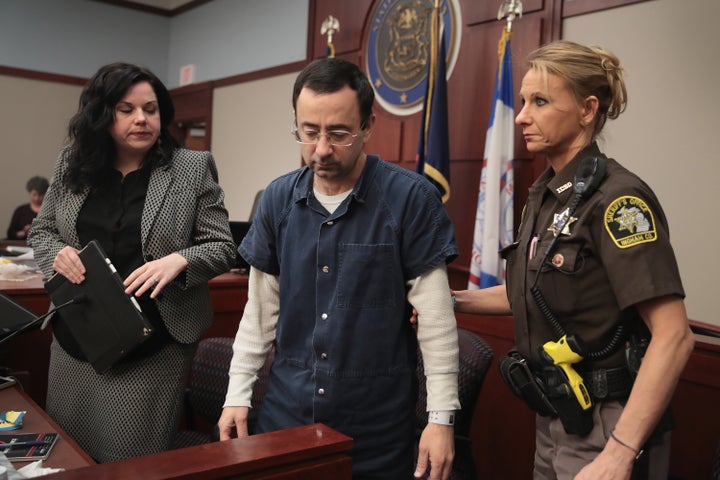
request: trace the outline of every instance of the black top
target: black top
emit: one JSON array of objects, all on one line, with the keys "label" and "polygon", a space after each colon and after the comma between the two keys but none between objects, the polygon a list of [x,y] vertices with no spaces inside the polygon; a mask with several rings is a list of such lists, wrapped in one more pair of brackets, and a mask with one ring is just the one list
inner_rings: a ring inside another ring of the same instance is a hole
[{"label": "black top", "polygon": [[[104,249],[120,276],[124,279],[136,269],[144,264],[141,239],[141,222],[151,171],[150,166],[145,166],[140,169],[127,174],[124,179],[119,171],[114,170],[103,185],[91,191],[80,211],[77,222],[77,232],[82,245],[86,245],[95,238]],[[155,328],[154,336],[142,345],[131,357],[141,352],[150,353],[170,339],[154,299],[150,299],[148,291],[137,300],[146,316]]]},{"label": "black top", "polygon": [[17,232],[23,229],[27,225],[32,223],[32,221],[36,216],[36,212],[32,211],[30,203],[17,207],[13,214],[10,224],[7,231],[7,238],[10,240],[21,240],[27,238],[17,236]]}]

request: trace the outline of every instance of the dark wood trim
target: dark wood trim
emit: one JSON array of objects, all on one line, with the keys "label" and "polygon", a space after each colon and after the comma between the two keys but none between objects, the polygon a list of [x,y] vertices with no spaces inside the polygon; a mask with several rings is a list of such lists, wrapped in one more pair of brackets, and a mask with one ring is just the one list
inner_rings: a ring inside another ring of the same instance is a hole
[{"label": "dark wood trim", "polygon": [[215,88],[257,80],[263,79],[289,73],[297,72],[307,65],[307,60],[304,60],[291,63],[245,73],[219,79],[212,81],[213,88]]},{"label": "dark wood trim", "polygon": [[175,16],[193,9],[206,3],[208,3],[213,0],[193,0],[189,2],[172,10],[170,16]]},{"label": "dark wood trim", "polygon": [[6,66],[0,65],[0,75],[4,75],[37,80],[48,81],[58,83],[70,84],[83,86],[87,83],[88,78],[77,77],[73,76],[38,71]]},{"label": "dark wood trim", "polygon": [[171,89],[170,92],[176,94],[188,94],[200,92],[205,90],[214,88],[213,81],[206,81],[182,86]]},{"label": "dark wood trim", "polygon": [[[543,30],[542,34],[546,35],[543,39],[543,44],[552,41],[557,40],[562,38],[562,23],[563,17],[562,17],[565,0],[552,0],[552,9],[551,18],[549,21],[549,28]],[[547,32],[543,31],[547,30]]]},{"label": "dark wood trim", "polygon": [[193,0],[183,5],[173,9],[167,9],[159,8],[135,2],[131,0],[95,0],[96,2],[109,4],[124,8],[131,9],[168,17],[172,17],[188,11],[206,3],[208,3],[213,0]]},{"label": "dark wood trim", "polygon": [[317,0],[309,0],[308,9],[308,16],[307,20],[308,24],[307,28],[306,49],[306,59],[312,59],[314,55],[314,49],[315,31],[314,33],[315,20],[317,13]]},{"label": "dark wood trim", "polygon": [[562,0],[563,7],[562,10],[562,18],[567,18],[609,9],[636,3],[644,2],[649,0]]},{"label": "dark wood trim", "polygon": [[[703,343],[706,350],[713,351],[720,353],[720,326],[703,322],[690,320],[690,325],[698,341]],[[720,382],[720,376],[718,376],[718,382]]]}]

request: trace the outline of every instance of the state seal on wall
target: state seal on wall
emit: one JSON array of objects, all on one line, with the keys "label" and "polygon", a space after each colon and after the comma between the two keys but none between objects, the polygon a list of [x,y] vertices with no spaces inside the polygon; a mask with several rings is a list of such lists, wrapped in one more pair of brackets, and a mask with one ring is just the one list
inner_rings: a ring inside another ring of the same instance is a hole
[{"label": "state seal on wall", "polygon": [[[373,11],[365,46],[365,62],[366,72],[374,88],[377,101],[385,110],[397,115],[410,115],[422,109],[426,86],[428,63],[430,59],[430,20],[435,0],[379,0]],[[458,0],[440,0],[440,11],[447,54],[446,62],[447,78],[451,76],[458,55],[461,35],[461,14]]]}]

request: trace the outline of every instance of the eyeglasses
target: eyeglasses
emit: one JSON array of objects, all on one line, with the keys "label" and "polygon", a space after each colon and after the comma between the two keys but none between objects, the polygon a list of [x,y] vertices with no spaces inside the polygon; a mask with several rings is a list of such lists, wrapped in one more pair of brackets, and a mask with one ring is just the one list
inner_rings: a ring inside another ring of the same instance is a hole
[{"label": "eyeglasses", "polygon": [[296,125],[292,125],[291,132],[295,137],[297,143],[305,145],[316,145],[319,141],[321,137],[324,137],[331,146],[338,147],[348,147],[353,145],[355,138],[359,136],[359,134],[352,134],[351,132],[344,130],[332,130],[325,133],[324,134],[314,129],[298,129]]}]

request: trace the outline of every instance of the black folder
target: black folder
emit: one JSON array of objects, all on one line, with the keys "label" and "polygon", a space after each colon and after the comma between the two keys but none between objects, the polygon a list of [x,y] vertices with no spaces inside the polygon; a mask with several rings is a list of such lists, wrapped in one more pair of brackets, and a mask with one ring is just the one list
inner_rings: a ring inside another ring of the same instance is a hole
[{"label": "black folder", "polygon": [[[85,358],[93,367],[97,373],[103,373],[150,337],[154,328],[144,315],[136,300],[125,293],[122,279],[97,241],[93,240],[78,253],[86,270],[85,279],[81,284],[73,284],[60,274],[55,274],[46,282],[45,287],[53,303],[56,307],[74,299],[82,299],[77,303],[73,303],[54,314],[62,317],[55,319],[55,327],[60,327],[68,332]],[[62,342],[56,329],[56,337]]]}]

